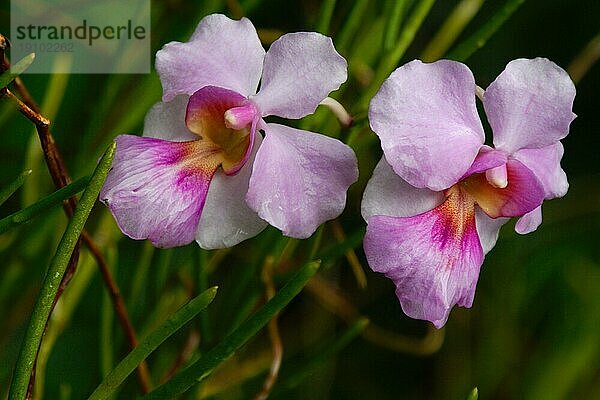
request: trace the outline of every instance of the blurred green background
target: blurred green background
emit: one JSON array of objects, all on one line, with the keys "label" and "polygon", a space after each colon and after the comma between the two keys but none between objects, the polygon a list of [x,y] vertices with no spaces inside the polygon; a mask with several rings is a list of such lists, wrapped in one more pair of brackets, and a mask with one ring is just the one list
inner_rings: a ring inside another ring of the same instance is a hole
[{"label": "blurred green background", "polygon": [[[289,31],[325,29],[349,64],[349,78],[339,99],[358,119],[354,128],[344,131],[326,109],[296,124],[352,142],[359,158],[360,180],[350,190],[347,208],[337,225],[327,222],[317,254],[323,256],[324,267],[314,282],[281,314],[280,325],[285,359],[271,399],[463,399],[477,386],[482,399],[600,399],[600,143],[600,114],[597,99],[600,88],[600,66],[594,64],[578,82],[571,133],[564,141],[565,155],[562,163],[571,184],[567,196],[544,204],[544,224],[527,237],[515,234],[512,222],[503,227],[498,243],[483,264],[473,309],[454,309],[444,330],[436,333],[425,322],[411,320],[402,313],[391,281],[369,271],[359,241],[365,225],[359,215],[362,190],[381,154],[376,137],[368,128],[362,94],[372,87],[372,75],[397,42],[397,36],[389,40],[390,16],[396,6],[396,1],[197,1],[152,1],[152,54],[170,40],[186,40],[204,15],[215,12],[250,18],[265,41]],[[229,251],[205,252],[194,245],[164,251],[122,236],[104,206],[98,204],[87,225],[110,262],[139,335],[143,336],[204,286],[219,285],[218,297],[202,317],[194,320],[157,350],[148,360],[155,384],[166,378],[182,353],[192,356],[209,349],[262,302],[263,286],[260,273],[265,256],[284,249],[275,279],[278,284],[307,259],[315,238],[306,241],[284,240],[273,228]],[[23,75],[23,80],[52,122],[52,131],[73,178],[89,175],[111,139],[119,133],[141,133],[144,114],[162,95],[157,73],[147,75]],[[43,346],[37,396],[49,399],[81,399],[90,394],[108,370],[128,352],[94,262],[83,249],[79,269],[55,313]],[[527,0],[480,50],[466,60],[480,86],[485,88],[513,58],[543,56],[567,69],[600,29],[600,1]],[[0,237],[0,399],[6,393],[24,330],[45,271],[67,222],[59,208]],[[54,191],[32,124],[5,102],[0,102],[0,188],[30,167],[33,172],[22,189],[0,208],[3,217]],[[251,399],[260,389],[270,362],[269,338],[264,331],[200,387],[190,391],[184,398]],[[460,0],[436,1],[399,63],[420,57]],[[461,43],[487,22],[506,2],[491,0],[469,2],[482,7],[454,42]],[[341,226],[367,275],[367,288],[361,289],[347,259],[337,245]],[[347,343],[348,320],[360,314],[371,319],[371,326]],[[0,11],[1,33],[9,33],[9,2],[2,0]],[[410,15],[421,1],[406,1],[399,32],[410,23]],[[116,398],[134,398],[137,382],[133,374]],[[348,26],[352,11],[364,7],[353,33]],[[328,5],[333,5],[330,24],[323,23]]]}]

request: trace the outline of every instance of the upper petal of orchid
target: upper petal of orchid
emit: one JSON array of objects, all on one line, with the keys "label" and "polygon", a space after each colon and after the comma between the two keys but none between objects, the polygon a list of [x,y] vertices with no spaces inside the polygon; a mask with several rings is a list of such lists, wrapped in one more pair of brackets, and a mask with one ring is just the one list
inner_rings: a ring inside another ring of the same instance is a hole
[{"label": "upper petal of orchid", "polygon": [[485,174],[476,174],[460,182],[460,186],[470,194],[474,199],[479,207],[489,216],[493,218],[502,217],[519,217],[531,211],[543,203],[544,197],[544,189],[534,173],[520,162],[511,158],[506,165],[508,186],[502,188],[491,185],[488,181]]},{"label": "upper petal of orchid", "polygon": [[320,224],[337,216],[344,210],[347,188],[358,179],[357,161],[353,151],[346,145],[335,139],[322,135],[277,124],[267,124],[264,128],[266,136],[257,153],[246,199],[249,206],[272,225],[282,230],[285,235],[297,238],[308,238]]},{"label": "upper petal of orchid", "polygon": [[406,217],[417,215],[433,209],[444,201],[444,196],[442,192],[435,192],[425,188],[417,188],[409,184],[397,175],[383,157],[382,157],[374,170],[372,177],[368,182],[364,192],[361,207],[361,212],[364,219],[368,222],[370,217],[376,215]]},{"label": "upper petal of orchid", "polygon": [[100,194],[100,199],[109,207],[122,231],[133,239],[149,239],[156,247],[173,247],[187,244],[193,241],[204,204],[210,181],[219,164],[218,150],[201,141],[185,142],[170,142],[153,138],[122,135],[116,138],[117,147],[112,169],[109,173]]},{"label": "upper petal of orchid", "polygon": [[347,64],[345,59],[335,50],[331,38],[312,32],[286,33],[272,44],[265,57],[263,74],[260,91],[253,99],[258,104],[263,116],[272,115],[296,119],[313,113],[321,101],[325,99],[331,91],[337,90],[347,78]]},{"label": "upper petal of orchid", "polygon": [[205,205],[201,215],[196,236],[196,240],[203,249],[211,249],[231,247],[242,241],[254,236],[261,232],[268,224],[258,216],[256,212],[249,208],[245,200],[253,165],[254,158],[262,140],[260,134],[256,132],[255,145],[248,161],[235,176],[228,176],[220,170],[215,173],[208,192]]},{"label": "upper petal of orchid", "polygon": [[458,181],[470,167],[484,141],[484,131],[478,116],[475,103],[475,82],[471,71],[463,64],[452,61],[444,60],[426,65],[417,59],[395,70],[383,84],[371,102],[369,109],[369,118],[372,129],[380,137],[385,157],[396,173],[410,184],[417,187],[426,187],[436,191],[447,189]]},{"label": "upper petal of orchid", "polygon": [[384,273],[395,282],[397,294],[404,312],[412,318],[430,320],[438,329],[444,325],[451,309],[455,305],[470,307],[473,300],[480,267],[483,261],[483,253],[476,229],[474,204],[467,194],[455,187],[451,189],[448,198],[440,205],[431,211],[411,217],[372,216],[369,221],[364,241],[365,253],[370,266],[375,271]]},{"label": "upper petal of orchid", "polygon": [[519,59],[511,61],[485,92],[483,101],[488,120],[493,130],[495,147],[510,153],[525,148],[541,148],[555,143],[568,134],[570,124],[576,116],[572,111],[575,94],[575,86],[565,71],[552,62],[544,58],[530,59]]},{"label": "upper petal of orchid", "polygon": [[246,97],[256,92],[261,74],[265,52],[261,44],[255,29],[251,22],[246,17],[238,21],[232,20],[222,14],[212,14],[202,19],[193,35],[187,43],[172,42],[165,45],[156,55],[156,68],[160,76],[163,87],[163,100],[168,101],[177,95],[183,93],[190,95],[206,85],[223,87],[240,93]]},{"label": "upper petal of orchid", "polygon": [[144,125],[143,136],[166,140],[179,142],[195,140],[199,137],[190,131],[185,124],[186,109],[189,98],[187,95],[180,95],[168,102],[157,102],[148,112],[144,120]]},{"label": "upper petal of orchid", "polygon": [[559,142],[537,149],[522,149],[513,154],[513,157],[521,162],[534,173],[543,186],[546,199],[550,199],[563,196],[567,193],[569,186],[566,175],[560,164],[564,151],[563,145]]}]

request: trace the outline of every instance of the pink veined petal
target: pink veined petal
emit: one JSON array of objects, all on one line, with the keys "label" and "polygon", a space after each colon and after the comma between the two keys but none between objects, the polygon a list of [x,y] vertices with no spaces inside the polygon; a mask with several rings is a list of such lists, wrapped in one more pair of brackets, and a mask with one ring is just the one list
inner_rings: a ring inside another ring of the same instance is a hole
[{"label": "pink veined petal", "polygon": [[205,86],[190,97],[187,107],[185,118],[186,125],[190,131],[213,143],[222,149],[225,159],[222,167],[227,175],[235,175],[247,160],[251,152],[254,135],[259,117],[258,113],[248,126],[235,129],[227,127],[225,121],[225,114],[229,110],[248,105],[253,106],[245,97],[231,90],[213,86]]},{"label": "pink veined petal", "polygon": [[160,76],[163,87],[163,100],[168,101],[178,94],[184,93],[190,95],[205,86],[210,85],[229,89],[247,96],[255,93],[260,79],[265,52],[261,44],[255,29],[251,22],[246,17],[238,21],[232,20],[222,14],[212,14],[202,19],[193,35],[188,42],[170,42],[156,53],[156,68]]},{"label": "pink veined petal", "polygon": [[533,172],[517,160],[511,159],[506,164],[507,168],[508,184],[505,188],[500,188],[490,185],[486,178],[485,174],[479,174],[473,175],[460,183],[460,186],[470,194],[475,200],[478,206],[489,216],[493,218],[502,217],[519,217],[531,211],[543,203],[544,197],[544,190],[541,184]]},{"label": "pink veined petal", "polygon": [[541,225],[542,221],[542,217],[541,204],[539,207],[521,217],[517,222],[515,226],[515,231],[520,234],[526,234],[530,233],[534,231]]},{"label": "pink veined petal", "polygon": [[259,107],[263,116],[274,115],[286,118],[298,119],[313,113],[321,101],[325,99],[330,92],[338,89],[347,78],[347,61],[335,50],[331,38],[314,32],[298,32],[284,35],[272,44],[265,57],[263,74],[260,91],[253,99]]},{"label": "pink veined petal", "polygon": [[471,199],[459,189],[453,189],[444,203],[432,210],[413,217],[372,216],[369,220],[364,242],[364,249],[369,265],[374,271],[383,273],[395,282],[397,296],[405,313],[413,318],[431,321],[439,329],[446,323],[450,311],[454,305],[471,307],[473,300],[480,267],[484,257],[477,233],[474,214],[474,205]]},{"label": "pink veined petal", "polygon": [[499,234],[500,229],[504,224],[508,222],[510,218],[498,217],[500,218],[491,218],[487,215],[477,205],[475,208],[475,216],[476,226],[479,238],[484,254],[487,254],[496,244]]},{"label": "pink veined petal", "polygon": [[189,98],[187,95],[180,95],[168,102],[158,102],[147,112],[144,122],[144,127],[143,136],[166,140],[179,142],[195,140],[199,137],[190,131],[185,124],[186,109]]},{"label": "pink veined petal", "polygon": [[346,145],[335,139],[322,135],[277,124],[267,124],[264,128],[266,136],[257,153],[246,199],[249,206],[272,225],[282,230],[285,235],[297,238],[307,238],[324,222],[337,217],[344,210],[347,189],[358,177],[357,161],[353,151]]},{"label": "pink veined petal", "polygon": [[156,247],[171,247],[184,245],[193,241],[211,179],[218,166],[218,161],[213,156],[214,149],[202,146],[201,141],[189,142],[170,142],[158,139],[124,135],[116,137],[117,148],[112,168],[100,193],[100,200],[109,207],[123,233],[134,239],[149,239]]},{"label": "pink veined petal", "polygon": [[256,132],[255,144],[250,158],[236,175],[228,176],[222,171],[216,172],[211,183],[196,234],[196,240],[203,249],[211,249],[231,247],[242,241],[254,236],[261,232],[268,224],[259,217],[257,213],[248,206],[245,200],[255,156],[262,141],[260,134]]},{"label": "pink veined petal", "polygon": [[370,217],[376,215],[406,217],[423,213],[436,207],[444,201],[444,196],[442,192],[435,192],[425,188],[415,188],[399,177],[382,157],[375,168],[372,176],[368,182],[364,192],[361,207],[361,212],[364,219],[368,221]]},{"label": "pink veined petal", "polygon": [[484,131],[478,116],[475,103],[475,82],[471,71],[463,64],[452,61],[444,60],[426,65],[417,59],[395,70],[383,84],[370,103],[369,112],[370,125],[381,141],[386,160],[398,175],[415,187],[426,187],[435,191],[447,189],[458,181],[470,167],[484,142]]},{"label": "pink veined petal", "polygon": [[516,152],[511,156],[521,162],[534,173],[544,188],[545,198],[550,199],[563,196],[567,193],[569,186],[566,174],[559,164],[564,153],[563,145],[559,142],[556,143],[539,149],[523,149]]},{"label": "pink veined petal", "polygon": [[486,113],[494,134],[494,143],[496,148],[512,153],[522,148],[541,148],[552,144],[565,137],[569,131],[569,126],[576,116],[572,111],[575,94],[575,86],[566,72],[555,64],[543,57],[533,59],[519,59],[511,61],[485,92],[483,101]]}]

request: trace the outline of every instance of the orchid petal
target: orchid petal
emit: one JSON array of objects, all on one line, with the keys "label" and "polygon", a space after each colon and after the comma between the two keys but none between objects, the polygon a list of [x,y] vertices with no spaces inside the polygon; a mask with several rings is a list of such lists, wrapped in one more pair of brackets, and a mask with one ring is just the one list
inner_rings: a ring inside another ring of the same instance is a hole
[{"label": "orchid petal", "polygon": [[163,87],[163,100],[168,101],[177,95],[183,93],[190,95],[206,85],[217,86],[235,91],[243,95],[248,96],[255,93],[260,79],[265,52],[261,44],[255,29],[251,22],[246,17],[238,21],[232,20],[222,14],[213,14],[202,19],[189,41],[184,43],[178,42],[170,42],[156,53],[156,68],[160,76]]},{"label": "orchid petal", "polygon": [[337,53],[330,38],[314,32],[302,32],[285,34],[273,43],[265,56],[263,76],[259,93],[253,99],[261,110],[263,116],[272,115],[296,119],[313,113],[321,101],[325,99],[331,91],[337,90],[347,78],[347,64],[345,59]]},{"label": "orchid petal", "polygon": [[542,215],[541,206],[537,207],[537,208],[521,217],[515,225],[515,231],[520,234],[526,234],[530,233],[534,231],[541,225],[542,221]]},{"label": "orchid petal", "polygon": [[122,231],[133,239],[149,239],[157,247],[171,247],[184,245],[193,241],[211,179],[220,162],[213,149],[200,141],[190,142],[170,142],[152,138],[122,135],[116,138],[117,147],[112,169],[107,178],[100,194],[100,199],[109,207]]},{"label": "orchid petal", "polygon": [[567,135],[569,131],[569,126],[576,116],[572,111],[575,94],[575,86],[565,71],[549,60],[542,58],[531,59],[519,59],[511,61],[485,92],[483,101],[488,120],[493,130],[495,147],[510,153],[525,148],[540,148],[553,144]]},{"label": "orchid petal", "polygon": [[180,95],[168,102],[157,102],[148,112],[144,120],[144,127],[143,136],[177,142],[189,141],[199,139],[196,135],[189,130],[185,124],[186,109],[189,98],[187,95]]},{"label": "orchid petal", "polygon": [[504,188],[500,188],[490,185],[486,178],[485,174],[473,175],[461,183],[462,187],[474,198],[476,202],[487,215],[493,218],[502,217],[519,217],[531,211],[540,205],[544,199],[544,189],[534,173],[520,162],[511,158],[506,164],[508,180],[508,185]]},{"label": "orchid petal", "polygon": [[452,61],[444,60],[429,64],[416,60],[396,69],[383,84],[371,102],[369,109],[369,118],[372,129],[380,137],[385,157],[396,173],[410,184],[417,187],[426,187],[435,191],[447,189],[458,181],[470,167],[484,141],[484,131],[478,116],[475,101],[475,82],[471,71],[463,64]]},{"label": "orchid petal", "polygon": [[504,224],[508,222],[510,218],[505,218],[501,217],[497,218],[491,218],[477,206],[475,209],[475,218],[477,231],[484,254],[487,254],[496,244],[499,234],[500,229]]},{"label": "orchid petal", "polygon": [[431,210],[443,202],[444,196],[442,192],[435,192],[425,188],[416,188],[405,181],[397,175],[383,157],[375,168],[372,176],[365,189],[361,205],[361,212],[364,219],[368,221],[371,216],[378,215],[404,217],[413,216]]},{"label": "orchid petal", "polygon": [[455,305],[471,307],[473,300],[480,267],[483,261],[483,253],[476,230],[474,204],[462,190],[454,189],[450,194],[446,201],[431,211],[412,217],[373,216],[369,219],[364,244],[365,253],[370,266],[374,271],[383,273],[396,283],[396,292],[404,312],[412,318],[430,320],[438,329],[444,325],[451,309]]},{"label": "orchid petal", "polygon": [[508,158],[507,154],[504,152],[496,150],[488,146],[484,145],[480,149],[478,154],[473,163],[465,173],[461,179],[461,180],[469,176],[477,173],[481,173],[493,168],[503,165],[507,162]]},{"label": "orchid petal", "polygon": [[272,225],[282,230],[285,235],[297,238],[308,238],[321,223],[337,217],[344,210],[347,188],[358,179],[357,158],[348,146],[335,139],[322,135],[277,124],[267,124],[264,128],[266,136],[257,153],[246,199],[249,206]]},{"label": "orchid petal", "polygon": [[534,173],[544,188],[546,199],[550,199],[563,196],[567,193],[569,186],[566,174],[559,164],[564,153],[563,145],[559,142],[556,143],[539,149],[522,149],[513,154],[513,157],[521,162]]},{"label": "orchid petal", "polygon": [[253,151],[248,161],[235,176],[228,176],[220,170],[216,172],[211,183],[196,234],[196,240],[203,249],[211,249],[231,247],[242,241],[254,236],[261,232],[268,224],[258,216],[256,212],[249,208],[245,200],[253,165],[254,158],[262,140],[257,132]]}]

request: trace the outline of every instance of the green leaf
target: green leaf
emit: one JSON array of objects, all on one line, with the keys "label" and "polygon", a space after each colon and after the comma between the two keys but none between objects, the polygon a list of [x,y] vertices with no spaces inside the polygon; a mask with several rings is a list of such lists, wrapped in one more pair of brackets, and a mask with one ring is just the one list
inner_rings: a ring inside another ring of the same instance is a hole
[{"label": "green leaf", "polygon": [[113,393],[144,359],[148,357],[157,347],[209,305],[215,297],[217,291],[217,287],[212,287],[190,301],[170,317],[159,327],[149,334],[107,375],[103,381],[96,389],[89,398],[89,400],[97,400],[109,398]]},{"label": "green leaf", "polygon": [[29,175],[31,174],[32,170],[26,170],[19,175],[16,179],[5,188],[0,191],[0,206],[13,195],[23,184]]},{"label": "green leaf", "polygon": [[526,0],[508,0],[504,5],[492,18],[470,37],[453,49],[447,56],[448,59],[459,61],[464,61],[470,57],[474,52],[485,45],[487,41]]},{"label": "green leaf", "polygon": [[9,400],[23,400],[26,396],[28,385],[34,365],[37,351],[40,345],[46,324],[52,309],[53,302],[73,251],[109,171],[115,154],[116,145],[114,142],[107,150],[95,170],[86,189],[69,222],[49,266],[36,302],[26,331],[23,340],[11,384],[9,396]]},{"label": "green leaf", "polygon": [[0,234],[1,234],[12,228],[25,223],[38,216],[50,209],[59,205],[65,200],[75,195],[85,188],[90,180],[89,177],[84,177],[58,190],[46,197],[33,204],[6,217],[0,220]]},{"label": "green leaf", "polygon": [[476,386],[470,393],[467,398],[467,400],[478,400],[478,389]]},{"label": "green leaf", "polygon": [[257,333],[283,308],[299,293],[309,280],[317,271],[320,265],[320,261],[315,261],[307,264],[297,272],[277,294],[253,315],[212,349],[203,355],[200,359],[190,366],[177,374],[169,381],[142,398],[147,400],[156,399],[164,400],[173,398],[185,392],[191,387],[211,374],[219,364],[227,359]]},{"label": "green leaf", "polygon": [[32,63],[35,58],[35,53],[31,53],[23,58],[12,66],[9,70],[5,71],[0,77],[0,88],[4,88],[9,84],[17,77],[25,71]]}]

